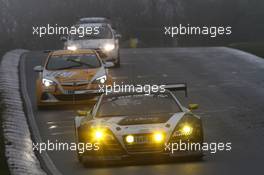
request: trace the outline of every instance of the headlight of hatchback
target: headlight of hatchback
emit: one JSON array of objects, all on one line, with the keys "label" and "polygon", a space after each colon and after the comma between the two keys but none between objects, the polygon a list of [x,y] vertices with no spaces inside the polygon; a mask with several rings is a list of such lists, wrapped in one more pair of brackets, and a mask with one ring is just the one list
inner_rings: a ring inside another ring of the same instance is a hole
[{"label": "headlight of hatchback", "polygon": [[107,43],[109,44],[106,44],[102,47],[103,51],[108,52],[109,52],[115,49],[115,45],[111,43]]},{"label": "headlight of hatchback", "polygon": [[46,88],[47,86],[47,88],[52,86],[56,84],[54,81],[44,78],[42,79],[42,83]]},{"label": "headlight of hatchback", "polygon": [[99,83],[103,84],[107,81],[107,77],[108,76],[104,75],[102,76],[101,76],[97,78],[93,81],[93,84],[101,84]]},{"label": "headlight of hatchback", "polygon": [[74,51],[78,49],[79,48],[75,45],[69,45],[68,47],[67,45],[67,50],[69,50]]}]

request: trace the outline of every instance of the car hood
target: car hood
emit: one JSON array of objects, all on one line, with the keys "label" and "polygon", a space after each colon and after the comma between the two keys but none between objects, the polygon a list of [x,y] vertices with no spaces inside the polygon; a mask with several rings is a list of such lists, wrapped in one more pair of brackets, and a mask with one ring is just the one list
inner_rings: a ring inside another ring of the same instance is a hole
[{"label": "car hood", "polygon": [[78,48],[82,48],[82,49],[86,48],[95,49],[101,48],[106,44],[114,44],[114,40],[112,39],[95,39],[91,40],[81,40],[69,41],[67,42],[67,46],[75,45]]},{"label": "car hood", "polygon": [[[153,132],[153,130],[162,130],[167,133],[170,129],[172,133],[172,131],[181,118],[184,116],[185,112],[178,112],[180,113],[171,114],[155,115],[157,116],[151,115],[153,116],[140,116],[134,117],[136,116],[127,117],[129,116],[115,117],[110,117],[99,119],[97,119],[93,121],[93,125],[97,124],[101,126],[105,126],[111,129],[114,133],[118,135],[119,134],[123,135],[127,134],[144,133]],[[117,128],[119,128],[121,132],[118,132]]]},{"label": "car hood", "polygon": [[147,115],[133,116],[129,116],[125,117],[118,122],[118,125],[124,126],[125,125],[134,125],[147,124],[162,123],[166,123],[172,116],[172,114],[168,113],[164,114],[159,114]]}]

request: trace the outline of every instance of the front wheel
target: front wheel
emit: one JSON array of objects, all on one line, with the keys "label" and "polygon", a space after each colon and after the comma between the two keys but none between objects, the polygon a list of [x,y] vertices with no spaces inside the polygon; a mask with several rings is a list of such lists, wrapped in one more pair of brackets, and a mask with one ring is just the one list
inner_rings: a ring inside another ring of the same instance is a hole
[{"label": "front wheel", "polygon": [[[76,121],[74,121],[75,130],[74,128],[75,132],[75,142],[77,146],[79,144],[78,133],[76,126]],[[83,163],[82,156],[79,152],[78,148],[76,151],[76,152],[78,160],[80,163]]]},{"label": "front wheel", "polygon": [[77,149],[77,157],[79,162],[82,163],[83,163],[83,160],[81,155],[78,151]]},{"label": "front wheel", "polygon": [[115,62],[114,63],[114,67],[120,67],[120,54],[118,54],[118,56]]}]

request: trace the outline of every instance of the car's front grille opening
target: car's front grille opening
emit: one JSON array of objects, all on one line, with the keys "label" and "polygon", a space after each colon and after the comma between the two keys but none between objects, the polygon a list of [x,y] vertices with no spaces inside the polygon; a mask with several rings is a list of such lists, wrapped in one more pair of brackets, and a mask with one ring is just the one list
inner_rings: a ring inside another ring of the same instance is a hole
[{"label": "car's front grille opening", "polygon": [[115,140],[114,140],[110,142],[108,141],[109,142],[105,142],[99,146],[102,153],[103,152],[105,154],[109,155],[109,154],[113,155],[111,154],[116,155],[123,155],[125,153],[123,149],[119,143]]},{"label": "car's front grille opening", "polygon": [[58,95],[54,95],[56,99],[60,100],[61,101],[76,101],[74,100],[78,101],[91,99],[97,96],[96,94],[71,94],[73,95],[69,94],[62,94]]}]

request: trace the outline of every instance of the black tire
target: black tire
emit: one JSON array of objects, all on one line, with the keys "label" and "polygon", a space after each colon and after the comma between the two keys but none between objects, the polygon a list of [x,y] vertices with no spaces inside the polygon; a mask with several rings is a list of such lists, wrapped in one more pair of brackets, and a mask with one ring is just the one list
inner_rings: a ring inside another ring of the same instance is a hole
[{"label": "black tire", "polygon": [[[79,143],[79,141],[76,127],[75,120],[74,122],[74,126],[75,130],[74,128],[75,132],[75,142],[77,146]],[[77,157],[79,162],[82,163],[83,163],[82,157],[80,153],[79,154],[79,150],[76,150]]]},{"label": "black tire", "polygon": [[83,160],[82,157],[78,151],[77,149],[77,153],[76,151],[77,155],[78,161],[83,164]]},{"label": "black tire", "polygon": [[37,109],[40,110],[46,110],[48,108],[46,106],[38,105],[37,104]]},{"label": "black tire", "polygon": [[120,66],[120,54],[118,54],[117,60],[118,61],[114,62],[114,67],[119,68]]}]

